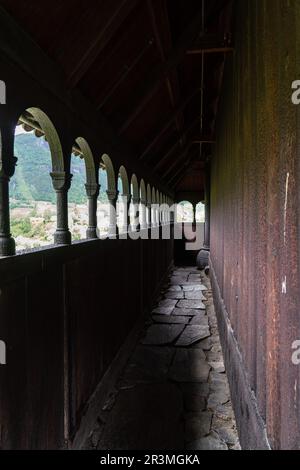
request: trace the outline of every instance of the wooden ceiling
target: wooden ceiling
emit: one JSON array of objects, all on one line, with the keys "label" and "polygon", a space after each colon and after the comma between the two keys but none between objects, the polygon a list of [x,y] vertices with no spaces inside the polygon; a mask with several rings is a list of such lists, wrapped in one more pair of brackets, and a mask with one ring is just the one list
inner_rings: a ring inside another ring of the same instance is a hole
[{"label": "wooden ceiling", "polygon": [[69,88],[77,88],[131,146],[134,155],[155,169],[165,183],[175,190],[202,190],[204,165],[211,153],[215,135],[215,123],[226,55],[231,49],[231,16],[233,0],[195,0],[90,0],[86,3],[81,0],[53,0],[49,3],[44,0],[27,0],[23,2],[15,0],[0,0],[1,4],[7,11],[62,70]]}]

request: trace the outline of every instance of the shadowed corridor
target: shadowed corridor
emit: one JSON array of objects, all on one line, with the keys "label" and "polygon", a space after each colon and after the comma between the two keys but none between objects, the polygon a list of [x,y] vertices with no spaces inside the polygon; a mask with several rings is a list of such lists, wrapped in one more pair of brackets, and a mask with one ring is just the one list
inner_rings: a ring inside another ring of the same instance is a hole
[{"label": "shadowed corridor", "polygon": [[156,306],[140,331],[137,342],[113,388],[106,395],[100,403],[94,403],[91,417],[84,423],[91,429],[85,442],[78,442],[88,430],[81,430],[75,442],[82,448],[104,450],[144,450],[210,450],[240,449],[227,379],[225,371],[209,279],[204,273],[193,267],[173,268],[168,280],[163,287]]}]

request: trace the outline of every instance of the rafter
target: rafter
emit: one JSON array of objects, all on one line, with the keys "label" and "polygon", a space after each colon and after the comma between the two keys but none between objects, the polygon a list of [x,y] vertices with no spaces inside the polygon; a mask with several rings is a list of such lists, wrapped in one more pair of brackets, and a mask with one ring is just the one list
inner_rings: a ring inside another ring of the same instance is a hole
[{"label": "rafter", "polygon": [[176,175],[176,178],[173,178],[172,183],[172,185],[175,189],[177,186],[184,177],[186,176],[187,172],[187,168],[184,168],[186,169],[182,172],[178,172]]},{"label": "rafter", "polygon": [[[126,130],[138,116],[149,101],[154,95],[161,84],[170,73],[183,59],[188,49],[193,46],[194,41],[198,38],[200,28],[202,21],[202,11],[200,10],[183,33],[175,46],[170,53],[165,63],[159,65],[153,70],[145,84],[142,85],[138,93],[138,102],[128,117],[119,130],[119,134],[123,134]],[[229,0],[224,0],[212,9],[206,19],[206,25],[210,24],[227,4],[229,3]],[[211,47],[208,42],[207,38],[204,34],[197,42],[198,47],[204,46],[208,48],[213,47],[216,43],[216,38],[212,40]]]},{"label": "rafter", "polygon": [[[164,156],[160,159],[155,167],[155,169],[157,169],[161,167],[169,158],[172,154],[174,150],[179,144],[183,136],[184,135],[186,136],[196,125],[196,124],[200,122],[200,117],[198,116],[188,127],[184,132],[184,134],[182,135],[176,141]],[[203,140],[211,140],[211,138],[209,137],[205,137],[204,135]]]},{"label": "rafter", "polygon": [[[183,177],[186,172],[186,170],[192,158],[195,156],[196,152],[192,152],[189,158],[182,164],[178,167],[178,169],[173,172],[172,173],[169,178],[166,178],[166,179],[169,185],[173,183],[175,178],[180,174],[182,174]],[[175,166],[173,167],[176,168],[180,162],[177,161]],[[170,173],[171,172],[167,173],[170,174]],[[181,162],[183,159],[182,157],[182,159]]]},{"label": "rafter", "polygon": [[191,147],[191,143],[189,143],[183,152],[181,152],[179,156],[176,156],[176,158],[174,158],[173,162],[166,170],[163,174],[164,179],[168,174],[172,172],[172,171],[186,156],[188,152]]},{"label": "rafter", "polygon": [[176,141],[168,151],[159,161],[155,167],[155,169],[159,168],[167,161],[169,157],[173,152],[175,148],[179,145],[184,135],[185,139],[186,137],[186,136],[195,126],[199,121],[200,117],[198,116],[185,130],[184,132]]},{"label": "rafter", "polygon": [[182,100],[178,107],[171,113],[165,122],[161,127],[159,132],[158,133],[154,138],[148,145],[141,155],[140,158],[142,161],[148,155],[150,151],[160,139],[162,136],[167,130],[173,122],[177,114],[181,113],[190,101],[200,92],[200,88],[196,88],[198,89],[192,91],[184,100]]},{"label": "rafter", "polygon": [[207,47],[200,48],[196,48],[188,50],[185,52],[189,55],[201,54],[224,53],[233,52],[234,50],[234,48],[221,45],[219,46],[211,47],[207,48]]},{"label": "rafter", "polygon": [[[155,39],[162,62],[166,62],[166,56],[165,47],[169,50],[172,48],[171,33],[170,35],[168,16],[165,0],[157,0],[154,2],[151,0],[147,0],[147,5],[150,15]],[[173,74],[167,75],[166,78],[166,84],[172,108],[175,107],[178,101],[179,87],[178,78],[176,70],[174,68]],[[175,120],[178,131],[182,128],[184,121],[183,115],[180,111],[176,116]],[[160,31],[164,31],[165,45],[162,41]],[[159,21],[161,21],[162,25],[159,25]]]},{"label": "rafter", "polygon": [[153,38],[150,38],[142,48],[140,52],[139,53],[130,64],[131,65],[126,65],[126,67],[122,75],[117,79],[115,83],[111,84],[101,102],[101,103],[98,104],[97,109],[101,109],[106,104],[128,76],[132,71],[139,63],[146,53],[152,46],[154,42]]},{"label": "rafter", "polygon": [[69,77],[68,84],[71,87],[75,87],[94,62],[100,53],[105,47],[114,35],[123,22],[132,11],[136,5],[138,0],[121,0],[118,7],[110,19],[99,32],[97,36],[86,51],[79,61]]},{"label": "rafter", "polygon": [[168,58],[164,63],[157,66],[150,75],[145,85],[142,86],[139,92],[139,102],[130,114],[125,122],[119,130],[119,134],[123,133],[137,117],[148,102],[152,98],[159,87],[169,74],[180,62],[184,56],[187,48],[191,46],[193,42],[196,38],[199,32],[199,26],[201,23],[201,12],[200,12],[184,32],[178,42],[175,48],[171,52]]},{"label": "rafter", "polygon": [[175,179],[180,174],[181,179],[186,173],[186,168],[184,164],[184,170],[182,167],[178,169],[177,170],[172,176],[172,177],[167,180],[167,182],[168,186],[172,187]]},{"label": "rafter", "polygon": [[214,144],[215,142],[215,140],[208,139],[204,140],[206,139],[201,139],[199,140],[195,140],[191,143],[194,144],[204,144],[202,143],[210,144]]}]

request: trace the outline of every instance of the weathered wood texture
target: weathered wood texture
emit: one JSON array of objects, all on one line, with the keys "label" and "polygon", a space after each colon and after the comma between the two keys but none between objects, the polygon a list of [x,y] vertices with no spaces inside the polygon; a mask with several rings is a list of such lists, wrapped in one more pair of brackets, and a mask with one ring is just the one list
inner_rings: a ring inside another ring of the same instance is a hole
[{"label": "weathered wood texture", "polygon": [[[64,434],[74,435],[89,399],[138,317],[150,307],[172,260],[172,240],[97,240],[77,243],[69,247],[56,247],[0,260],[0,325],[1,337],[7,344],[7,364],[0,369],[0,412],[1,434],[0,448],[5,449],[38,449],[61,448],[65,446]],[[69,425],[64,425],[64,415],[69,419]]]},{"label": "weathered wood texture", "polygon": [[[217,135],[216,149],[212,159],[211,192],[211,259],[220,293],[229,317],[237,343],[232,342],[225,344],[227,360],[240,352],[248,383],[248,391],[253,390],[260,415],[266,424],[268,438],[272,449],[300,449],[299,379],[300,368],[291,362],[293,340],[300,339],[299,305],[299,141],[299,108],[291,103],[291,83],[300,77],[299,31],[300,21],[300,3],[296,1],[249,1],[241,0],[237,2],[235,39],[236,51],[227,61]],[[233,367],[228,363],[232,388],[241,392],[235,395],[235,408],[237,421],[241,429],[246,420],[241,405],[246,398]],[[256,441],[243,433],[241,445],[245,447]]]}]

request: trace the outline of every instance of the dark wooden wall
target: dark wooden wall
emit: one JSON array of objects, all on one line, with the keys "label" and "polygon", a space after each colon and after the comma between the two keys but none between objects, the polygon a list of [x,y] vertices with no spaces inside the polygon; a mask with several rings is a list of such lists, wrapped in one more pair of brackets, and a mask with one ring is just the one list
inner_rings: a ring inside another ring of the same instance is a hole
[{"label": "dark wooden wall", "polygon": [[217,143],[212,162],[211,189],[211,269],[215,298],[242,445],[247,448],[300,449],[300,368],[291,362],[293,340],[300,339],[299,278],[299,193],[299,167],[300,157],[299,108],[291,103],[291,82],[300,78],[300,1],[238,0],[236,13],[235,52],[227,61],[217,136]]},{"label": "dark wooden wall", "polygon": [[108,240],[77,242],[71,246],[53,247],[30,253],[2,259],[0,265],[0,326],[1,338],[7,344],[7,364],[0,367],[0,444],[2,449],[39,449],[60,448],[64,447],[64,414],[70,415],[69,429],[71,438],[78,428],[82,414],[91,395],[138,318],[149,309],[157,294],[173,258],[173,240]]}]

